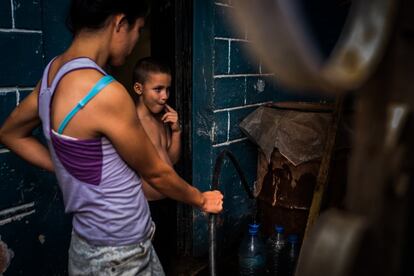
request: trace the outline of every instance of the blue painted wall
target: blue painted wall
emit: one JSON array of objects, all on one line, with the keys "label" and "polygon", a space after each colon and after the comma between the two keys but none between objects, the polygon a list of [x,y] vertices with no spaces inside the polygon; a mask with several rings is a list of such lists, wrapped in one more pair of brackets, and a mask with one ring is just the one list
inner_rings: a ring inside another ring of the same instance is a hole
[{"label": "blue painted wall", "polygon": [[[318,96],[289,91],[275,83],[274,75],[261,65],[260,60],[251,57],[248,53],[252,45],[247,30],[234,30],[229,21],[234,15],[235,11],[230,0],[194,0],[193,61],[193,123],[192,127],[193,147],[193,184],[202,190],[210,189],[215,158],[224,149],[228,149],[233,152],[241,163],[242,168],[246,174],[251,188],[256,178],[257,154],[256,146],[252,144],[240,130],[238,125],[246,116],[262,105],[270,101],[288,101],[292,100],[309,101],[326,101]],[[221,245],[229,244],[244,230],[243,226],[250,216],[250,212],[254,203],[249,199],[244,191],[236,172],[230,163],[226,162],[220,179],[221,189],[224,194],[224,212],[220,215],[219,226],[219,236]],[[195,209],[193,223],[193,254],[197,256],[205,254],[207,250],[207,220],[203,214]]]},{"label": "blue painted wall", "polygon": [[[256,177],[256,165],[257,155],[255,146],[242,134],[238,126],[241,120],[260,105],[269,101],[277,100],[280,95],[277,88],[268,80],[273,76],[263,71],[260,62],[247,56],[248,47],[252,47],[246,32],[234,31],[230,26],[228,20],[234,13],[234,9],[229,1],[198,0],[194,2],[193,91],[193,184],[202,190],[209,190],[212,178],[212,172],[216,156],[224,149],[228,149],[235,154],[247,176],[249,183],[252,187]],[[242,218],[248,218],[253,202],[249,200],[232,165],[226,160],[220,179],[221,189],[224,194],[224,211],[220,216],[220,243],[231,241],[230,237],[241,230]],[[193,255],[203,255],[207,249],[207,220],[203,214],[195,209],[193,223]],[[264,85],[264,89],[259,91],[259,85]]]},{"label": "blue painted wall", "polygon": [[[67,253],[70,231],[70,218],[63,213],[63,205],[55,177],[51,174],[29,165],[20,159],[0,145],[0,232],[1,240],[7,244],[14,252],[15,256],[9,268],[4,275],[66,275]],[[44,67],[50,59],[65,48],[70,43],[71,37],[63,23],[66,15],[68,1],[10,0],[0,0],[0,126],[15,107],[29,94],[40,79]],[[40,138],[40,130],[35,132]]]}]

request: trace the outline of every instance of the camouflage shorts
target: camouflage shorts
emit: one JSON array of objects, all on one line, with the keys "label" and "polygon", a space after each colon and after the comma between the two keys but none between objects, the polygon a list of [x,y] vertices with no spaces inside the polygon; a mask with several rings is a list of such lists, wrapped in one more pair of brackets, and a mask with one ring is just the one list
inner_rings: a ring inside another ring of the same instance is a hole
[{"label": "camouflage shorts", "polygon": [[69,275],[74,276],[84,276],[88,275],[104,276],[108,275],[113,276],[117,275],[128,276],[136,275],[149,276],[165,276],[164,272],[160,262],[151,242],[152,237],[155,230],[155,225],[152,229],[151,238],[138,244],[125,246],[94,246],[89,244],[73,232],[69,252],[69,260],[68,267]]}]

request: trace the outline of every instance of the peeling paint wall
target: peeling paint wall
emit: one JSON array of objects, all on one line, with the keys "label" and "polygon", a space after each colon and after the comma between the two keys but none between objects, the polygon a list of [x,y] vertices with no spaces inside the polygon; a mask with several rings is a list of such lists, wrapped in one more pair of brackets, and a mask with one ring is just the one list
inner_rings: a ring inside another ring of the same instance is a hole
[{"label": "peeling paint wall", "polygon": [[[4,265],[6,259],[11,262],[4,275],[65,275],[67,264],[67,251],[70,234],[70,218],[64,214],[61,196],[53,175],[29,165],[0,145],[0,243],[1,251],[0,266]],[[10,113],[32,90],[40,79],[44,67],[50,59],[65,48],[68,44],[71,38],[64,25],[68,1],[14,0],[1,0],[0,6],[0,126]],[[35,133],[41,140],[39,128]]]}]

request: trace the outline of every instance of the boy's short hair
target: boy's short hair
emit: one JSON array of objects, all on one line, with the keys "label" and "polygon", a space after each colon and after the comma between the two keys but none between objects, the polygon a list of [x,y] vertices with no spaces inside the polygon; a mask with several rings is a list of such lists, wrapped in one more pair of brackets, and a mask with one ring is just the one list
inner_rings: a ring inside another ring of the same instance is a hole
[{"label": "boy's short hair", "polygon": [[168,64],[164,63],[164,62],[159,60],[152,57],[147,57],[139,60],[136,64],[133,71],[133,83],[137,82],[143,84],[147,80],[149,72],[150,73],[163,73],[171,75],[171,70]]}]

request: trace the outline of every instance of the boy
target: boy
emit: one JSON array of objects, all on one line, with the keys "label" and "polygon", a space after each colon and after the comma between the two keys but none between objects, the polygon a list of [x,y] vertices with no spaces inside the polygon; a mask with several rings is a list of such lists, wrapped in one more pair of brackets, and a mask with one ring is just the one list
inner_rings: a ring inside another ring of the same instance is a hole
[{"label": "boy", "polygon": [[[133,87],[139,98],[136,107],[137,114],[145,131],[158,152],[160,158],[172,166],[178,161],[181,149],[181,137],[180,139],[181,130],[177,112],[167,104],[171,82],[171,70],[167,65],[151,57],[147,57],[138,61],[134,69],[133,76]],[[165,198],[165,196],[160,193],[149,185],[143,179],[143,187],[144,193],[149,201]]]}]

